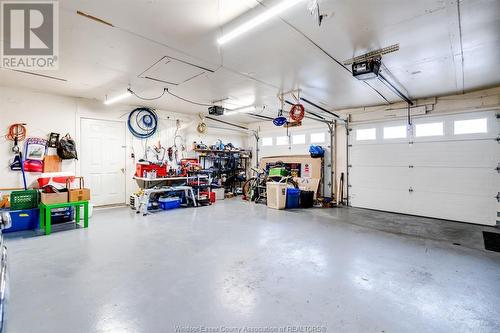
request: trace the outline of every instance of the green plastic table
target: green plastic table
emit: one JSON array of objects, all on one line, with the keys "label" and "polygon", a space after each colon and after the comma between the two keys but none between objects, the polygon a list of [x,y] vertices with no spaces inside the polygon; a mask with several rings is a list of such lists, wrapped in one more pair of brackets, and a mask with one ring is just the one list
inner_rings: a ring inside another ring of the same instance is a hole
[{"label": "green plastic table", "polygon": [[75,221],[77,225],[80,221],[80,207],[83,206],[84,208],[84,228],[88,228],[88,201],[79,201],[77,202],[71,202],[52,204],[47,204],[41,203],[39,204],[40,214],[40,229],[45,229],[45,235],[49,235],[51,232],[51,210],[53,209],[71,207],[75,207]]}]

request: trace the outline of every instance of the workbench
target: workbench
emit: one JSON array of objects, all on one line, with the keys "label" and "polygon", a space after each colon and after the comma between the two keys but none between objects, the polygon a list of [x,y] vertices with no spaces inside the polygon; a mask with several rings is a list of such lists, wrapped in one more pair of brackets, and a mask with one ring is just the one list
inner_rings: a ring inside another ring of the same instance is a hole
[{"label": "workbench", "polygon": [[203,179],[209,179],[208,175],[197,175],[193,176],[184,176],[166,177],[148,178],[135,176],[133,177],[136,181],[139,187],[143,189],[147,189],[151,188],[158,187],[164,184],[166,185],[170,183],[177,182],[184,182],[187,186],[190,180],[197,180],[198,182]]},{"label": "workbench", "polygon": [[88,201],[79,201],[77,202],[71,202],[52,204],[47,204],[41,203],[39,204],[40,214],[40,229],[45,229],[45,235],[49,235],[51,232],[51,210],[59,208],[75,207],[75,223],[78,224],[80,223],[80,207],[83,206],[84,210],[84,228],[88,228]]},{"label": "workbench", "polygon": [[[203,202],[200,197],[200,191],[204,188],[210,192],[211,174],[192,174],[195,173],[190,171],[191,175],[185,176],[161,177],[153,178],[149,178],[134,176],[133,178],[136,180],[137,184],[144,192],[139,198],[139,204],[136,209],[137,213],[142,212],[145,216],[147,212],[151,194],[166,192],[184,191],[186,198],[193,200],[193,206],[197,207],[200,202]],[[181,186],[167,186],[172,183],[181,184]],[[206,181],[206,184],[201,184],[202,181]]]},{"label": "workbench", "polygon": [[198,206],[197,200],[192,187],[188,186],[176,186],[172,187],[168,187],[154,188],[144,189],[142,195],[139,196],[139,203],[136,207],[136,213],[142,213],[144,216],[148,214],[148,208],[150,203],[151,195],[154,194],[165,194],[175,192],[184,192],[186,199],[191,199],[194,207]]}]

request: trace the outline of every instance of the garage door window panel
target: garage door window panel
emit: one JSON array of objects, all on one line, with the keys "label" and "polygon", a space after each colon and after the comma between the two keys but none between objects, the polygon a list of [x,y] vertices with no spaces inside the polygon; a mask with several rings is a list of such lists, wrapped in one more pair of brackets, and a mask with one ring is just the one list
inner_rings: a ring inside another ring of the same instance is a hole
[{"label": "garage door window panel", "polygon": [[318,143],[324,143],[325,141],[325,133],[312,133],[310,136],[310,141],[315,144]]},{"label": "garage door window panel", "polygon": [[435,123],[430,123],[416,124],[416,137],[430,137],[443,136],[444,134],[444,126],[443,122],[433,122]]},{"label": "garage door window panel", "polygon": [[402,139],[407,137],[407,127],[404,125],[400,126],[394,126],[384,127],[383,130],[383,138],[386,139]]},{"label": "garage door window panel", "polygon": [[297,134],[292,136],[292,144],[297,145],[305,144],[306,142],[306,138],[305,134]]},{"label": "garage door window panel", "polygon": [[482,118],[478,119],[458,120],[454,121],[454,135],[473,134],[483,134],[488,132],[488,127],[487,118]]},{"label": "garage door window panel", "polygon": [[272,146],[273,144],[273,138],[271,137],[263,137],[262,140],[262,146]]},{"label": "garage door window panel", "polygon": [[356,141],[369,141],[376,140],[376,128],[369,128],[365,129],[357,129],[355,133],[356,133]]},{"label": "garage door window panel", "polygon": [[281,146],[288,145],[289,141],[289,140],[288,136],[278,136],[280,137],[276,137],[276,144],[277,146]]}]

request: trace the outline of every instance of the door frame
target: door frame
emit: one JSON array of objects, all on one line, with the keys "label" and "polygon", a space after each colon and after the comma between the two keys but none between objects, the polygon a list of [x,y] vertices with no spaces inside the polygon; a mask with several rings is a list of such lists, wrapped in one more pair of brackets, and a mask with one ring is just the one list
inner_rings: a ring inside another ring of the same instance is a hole
[{"label": "door frame", "polygon": [[[80,145],[80,151],[82,151],[83,143],[83,139],[84,135],[82,129],[82,120],[89,120],[118,123],[122,124],[124,132],[124,140],[122,143],[125,148],[123,157],[124,159],[124,179],[123,183],[124,191],[124,195],[122,204],[127,205],[127,175],[130,170],[127,164],[127,139],[126,122],[121,120],[106,119],[102,118],[86,117],[79,117],[79,123],[77,127],[78,131],[78,141]],[[82,174],[82,163],[78,159],[76,168],[81,176]]]}]

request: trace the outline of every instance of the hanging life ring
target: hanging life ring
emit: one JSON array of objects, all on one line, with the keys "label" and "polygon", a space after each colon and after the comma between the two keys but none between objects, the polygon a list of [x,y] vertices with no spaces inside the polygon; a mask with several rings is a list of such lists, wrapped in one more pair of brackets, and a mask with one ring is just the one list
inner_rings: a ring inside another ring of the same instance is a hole
[{"label": "hanging life ring", "polygon": [[305,112],[304,106],[301,104],[297,104],[293,105],[289,113],[291,119],[297,122],[301,121],[304,118]]}]

